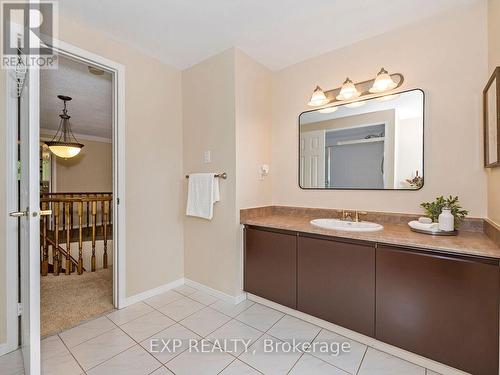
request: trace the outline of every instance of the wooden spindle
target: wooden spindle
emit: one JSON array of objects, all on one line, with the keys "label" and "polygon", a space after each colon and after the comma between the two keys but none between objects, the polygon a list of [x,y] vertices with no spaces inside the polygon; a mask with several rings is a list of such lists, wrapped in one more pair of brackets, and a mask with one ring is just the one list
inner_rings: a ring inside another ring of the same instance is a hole
[{"label": "wooden spindle", "polygon": [[[43,249],[42,256],[41,271],[41,275],[43,276],[47,276],[48,274],[48,253],[47,230],[48,216],[43,216],[42,219],[42,233],[43,239],[42,243]],[[47,202],[42,202],[41,206],[43,210],[47,210],[48,205]]]},{"label": "wooden spindle", "polygon": [[103,201],[102,200],[103,220],[102,226],[103,228],[103,244],[104,242],[103,249],[103,268],[106,269],[108,268],[108,264],[107,245],[107,230],[108,212],[109,202]]},{"label": "wooden spindle", "polygon": [[78,250],[79,248],[78,269],[78,273],[80,276],[83,272],[83,202],[81,201],[79,202],[78,203],[78,219],[79,235]]},{"label": "wooden spindle", "polygon": [[59,207],[59,202],[55,202],[54,205],[54,212],[55,220],[54,218],[55,226],[54,233],[55,237],[54,239],[55,244],[52,248],[53,264],[53,275],[58,276],[60,271],[59,254],[59,224],[60,216]]},{"label": "wooden spindle", "polygon": [[92,246],[91,267],[91,271],[94,272],[96,271],[96,259],[95,255],[96,245],[96,229],[97,209],[97,203],[96,201],[92,201]]},{"label": "wooden spindle", "polygon": [[65,273],[66,275],[70,275],[72,266],[71,261],[71,227],[70,212],[70,208],[71,202],[65,202],[64,204],[65,214],[67,218],[66,221],[66,266]]},{"label": "wooden spindle", "polygon": [[88,236],[90,229],[90,201],[87,201],[86,204],[86,218],[87,230],[86,232]]}]

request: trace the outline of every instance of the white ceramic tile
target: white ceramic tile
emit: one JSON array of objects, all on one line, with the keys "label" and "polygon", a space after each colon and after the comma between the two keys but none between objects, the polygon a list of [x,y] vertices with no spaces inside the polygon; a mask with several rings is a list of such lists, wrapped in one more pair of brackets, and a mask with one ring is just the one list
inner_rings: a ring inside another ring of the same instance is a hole
[{"label": "white ceramic tile", "polygon": [[148,313],[154,310],[150,305],[140,302],[119,310],[117,310],[107,315],[107,317],[115,323],[115,324],[120,325],[124,324],[139,317]]},{"label": "white ceramic tile", "polygon": [[222,301],[218,301],[210,306],[212,308],[216,310],[232,317],[236,317],[239,314],[253,305],[255,303],[249,300],[245,300],[238,304],[233,304]]},{"label": "white ceramic tile", "polygon": [[305,354],[304,354],[292,369],[288,375],[305,375],[303,374],[312,375],[349,375],[348,373],[341,370],[315,357]]},{"label": "white ceramic tile", "polygon": [[242,362],[238,360],[236,360],[233,362],[220,373],[220,375],[260,375],[261,373]]},{"label": "white ceramic tile", "polygon": [[66,345],[70,348],[75,346],[83,342],[100,335],[105,332],[116,328],[115,324],[107,318],[103,316],[80,325],[73,328],[65,331],[59,334],[59,335]]},{"label": "white ceramic tile", "polygon": [[71,349],[71,351],[85,371],[103,362],[133,346],[135,343],[131,338],[118,328],[114,329],[81,344]]},{"label": "white ceramic tile", "polygon": [[164,367],[162,367],[152,373],[150,374],[153,375],[174,375],[171,371]]},{"label": "white ceramic tile", "polygon": [[[352,374],[356,374],[366,351],[367,346],[327,330],[322,330],[313,342],[313,348],[311,354],[339,368]],[[327,352],[322,352],[322,345],[336,345],[341,346],[345,343],[349,343],[350,347],[349,351],[346,352],[339,350],[337,354],[335,352],[335,347]]]},{"label": "white ceramic tile", "polygon": [[46,359],[41,361],[41,371],[42,375],[79,375],[83,373],[83,371],[74,358],[68,351],[64,351],[57,354],[55,354]]},{"label": "white ceramic tile", "polygon": [[144,302],[153,307],[157,309],[177,300],[182,298],[184,296],[172,290],[171,290],[145,300]]},{"label": "white ceramic tile", "polygon": [[173,302],[159,309],[163,313],[173,319],[179,321],[200,310],[205,307],[205,305],[185,297]]},{"label": "white ceramic tile", "polygon": [[[187,349],[189,345],[189,340],[197,340],[201,338],[197,334],[178,324],[176,324],[164,330],[141,342],[141,345],[157,359],[164,364]],[[174,348],[174,340],[180,340],[181,345]],[[164,348],[163,342],[167,344],[167,348]]]},{"label": "white ceramic tile", "polygon": [[[239,358],[242,361],[261,372],[267,375],[280,375],[287,374],[302,354],[301,352],[288,352],[284,351],[279,347],[280,341],[268,335],[264,335],[255,343],[251,346],[249,351],[242,354]],[[266,352],[266,347],[270,347],[275,348],[271,351]]]},{"label": "white ceramic tile", "polygon": [[175,291],[186,296],[188,296],[195,293],[198,290],[196,289],[186,285],[182,285],[174,289],[174,291]]},{"label": "white ceramic tile", "polygon": [[219,300],[215,297],[201,291],[197,291],[194,293],[189,295],[189,299],[190,298],[205,305],[210,305],[218,301]]},{"label": "white ceramic tile", "polygon": [[54,335],[41,340],[41,357],[42,361],[47,359],[55,355],[68,352],[67,348],[58,335]]},{"label": "white ceramic tile", "polygon": [[112,374],[119,375],[146,375],[161,367],[161,363],[148,353],[145,349],[138,345],[137,345],[86,372],[89,375],[108,375]]},{"label": "white ceramic tile", "polygon": [[270,328],[280,319],[285,315],[278,311],[259,304],[255,304],[249,308],[241,313],[235,318],[246,324],[258,329],[262,331],[266,331]]},{"label": "white ceramic tile", "polygon": [[195,313],[180,322],[184,326],[193,331],[199,335],[203,337],[214,331],[232,319],[231,318],[219,312],[214,310],[208,307]]},{"label": "white ceramic tile", "polygon": [[174,324],[176,322],[156,310],[152,312],[142,316],[123,325],[119,327],[124,331],[136,341],[141,341],[161,331]]},{"label": "white ceramic tile", "polygon": [[321,328],[312,324],[291,316],[286,315],[273,326],[267,333],[281,340],[289,341],[294,339],[300,342],[311,342],[318,334],[321,330]]},{"label": "white ceramic tile", "polygon": [[358,374],[361,375],[398,375],[402,374],[409,375],[425,375],[425,369],[421,367],[380,351],[376,350],[369,347]]},{"label": "white ceramic tile", "polygon": [[0,356],[0,367],[2,375],[20,375],[24,374],[23,359],[21,350],[17,350],[10,353]]},{"label": "white ceramic tile", "polygon": [[[213,342],[219,341],[219,345],[225,344],[226,348],[225,351],[237,356],[242,353],[247,345],[252,345],[263,333],[237,320],[231,320],[226,324],[210,334],[206,337]],[[245,342],[237,341],[241,339],[245,340]]]},{"label": "white ceramic tile", "polygon": [[177,375],[215,375],[220,372],[234,360],[234,357],[221,351],[209,352],[202,352],[186,350],[166,364],[167,369],[168,368]]}]

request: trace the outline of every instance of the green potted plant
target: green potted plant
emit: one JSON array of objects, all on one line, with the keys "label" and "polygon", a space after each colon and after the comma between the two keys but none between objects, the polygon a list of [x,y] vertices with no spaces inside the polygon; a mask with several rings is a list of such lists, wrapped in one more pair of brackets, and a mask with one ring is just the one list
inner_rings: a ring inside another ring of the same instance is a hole
[{"label": "green potted plant", "polygon": [[426,216],[428,216],[433,222],[437,222],[439,216],[444,208],[447,207],[451,210],[451,212],[454,217],[455,224],[455,228],[459,227],[469,213],[468,211],[463,209],[460,205],[458,196],[454,197],[450,195],[447,199],[442,196],[438,197],[435,201],[431,202],[425,202],[420,205],[425,210]]}]

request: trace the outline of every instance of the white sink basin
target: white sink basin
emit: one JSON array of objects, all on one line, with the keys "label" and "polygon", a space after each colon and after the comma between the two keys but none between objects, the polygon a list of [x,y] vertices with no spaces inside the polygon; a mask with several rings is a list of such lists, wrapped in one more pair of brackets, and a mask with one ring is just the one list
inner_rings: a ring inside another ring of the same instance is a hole
[{"label": "white sink basin", "polygon": [[314,226],[316,226],[325,229],[345,231],[358,232],[371,232],[383,230],[384,227],[382,225],[375,223],[363,221],[357,222],[348,221],[344,221],[337,219],[316,219],[309,222]]}]

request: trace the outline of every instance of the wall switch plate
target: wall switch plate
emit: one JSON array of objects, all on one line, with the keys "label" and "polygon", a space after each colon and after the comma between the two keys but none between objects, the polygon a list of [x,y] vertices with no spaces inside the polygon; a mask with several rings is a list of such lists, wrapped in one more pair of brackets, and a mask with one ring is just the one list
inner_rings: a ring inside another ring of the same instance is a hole
[{"label": "wall switch plate", "polygon": [[211,163],[211,151],[208,150],[203,152],[203,162],[206,163]]}]

